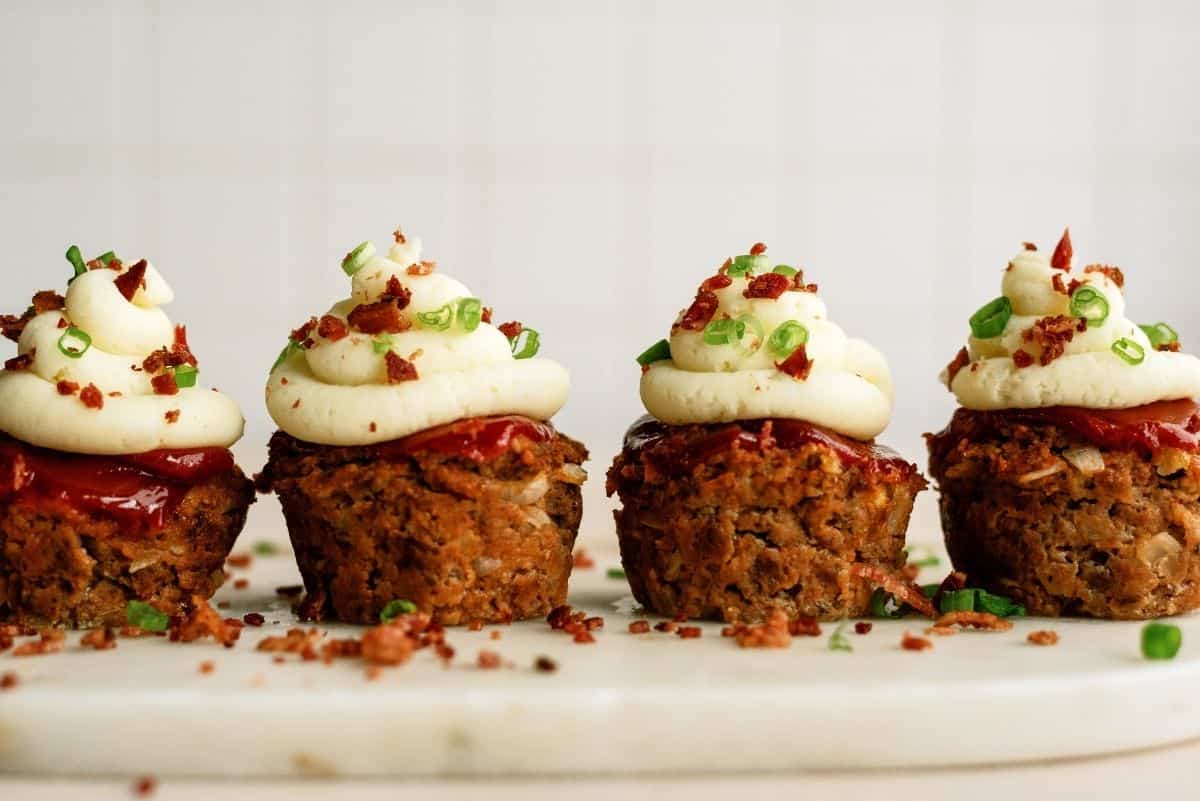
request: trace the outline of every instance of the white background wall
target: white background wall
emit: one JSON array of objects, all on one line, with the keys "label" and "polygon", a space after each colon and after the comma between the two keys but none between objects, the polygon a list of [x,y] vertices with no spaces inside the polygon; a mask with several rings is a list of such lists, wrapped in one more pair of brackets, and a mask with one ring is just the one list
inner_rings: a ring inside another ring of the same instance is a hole
[{"label": "white background wall", "polygon": [[763,239],[776,259],[805,266],[841,326],[882,346],[897,377],[898,405],[889,440],[923,463],[920,432],[940,426],[953,405],[934,377],[964,339],[967,315],[998,292],[1000,268],[1024,238],[1052,247],[1064,224],[1072,227],[1078,258],[1125,267],[1133,318],[1170,321],[1195,345],[1200,241],[1200,8],[1189,2],[602,2],[163,2],[4,2],[0,6],[0,294],[6,311],[21,310],[34,290],[64,284],[66,245],[152,259],[176,287],[172,317],[188,324],[205,381],[237,396],[258,442],[270,432],[260,386],[289,329],[346,292],[338,260],[365,237],[383,244],[397,223],[425,240],[426,252],[508,318],[520,318],[544,332],[544,353],[573,368],[573,394],[559,425],[589,443],[601,475],[627,423],[640,413],[634,355],[662,335],[697,283],[725,258]]}]

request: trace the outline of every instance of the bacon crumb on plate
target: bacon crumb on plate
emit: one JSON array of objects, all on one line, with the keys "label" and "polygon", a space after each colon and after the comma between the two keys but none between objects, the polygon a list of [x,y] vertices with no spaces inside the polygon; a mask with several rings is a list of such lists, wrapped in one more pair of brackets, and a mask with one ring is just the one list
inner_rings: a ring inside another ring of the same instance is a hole
[{"label": "bacon crumb on plate", "polygon": [[477,656],[477,666],[479,669],[490,670],[500,668],[502,664],[501,656],[496,652],[487,650],[480,650]]},{"label": "bacon crumb on plate", "polygon": [[595,561],[585,549],[579,548],[573,554],[573,567],[577,569],[590,569],[595,567]]},{"label": "bacon crumb on plate", "polygon": [[228,556],[226,561],[229,566],[240,569],[247,569],[253,564],[253,555],[246,553],[233,553]]},{"label": "bacon crumb on plate", "polygon": [[677,636],[682,639],[691,639],[700,638],[702,635],[702,629],[697,626],[681,626],[676,632]]},{"label": "bacon crumb on plate", "polygon": [[265,618],[261,613],[251,612],[244,615],[242,619],[247,626],[260,627],[265,624]]},{"label": "bacon crumb on plate", "polygon": [[198,672],[203,675],[207,675],[212,673],[215,671],[216,667],[215,663],[209,659],[205,661],[201,662],[198,668]]},{"label": "bacon crumb on plate", "polygon": [[1028,643],[1039,646],[1051,646],[1056,645],[1059,641],[1059,636],[1057,632],[1050,630],[1039,630],[1028,633],[1027,638]]},{"label": "bacon crumb on plate", "polygon": [[116,636],[115,630],[108,627],[100,629],[96,629],[89,631],[82,636],[80,642],[81,646],[90,647],[97,651],[113,649],[117,647]]},{"label": "bacon crumb on plate", "polygon": [[555,672],[558,668],[557,662],[546,656],[540,656],[535,659],[534,666],[536,671],[547,673]]},{"label": "bacon crumb on plate", "polygon": [[1007,631],[1012,629],[1013,625],[1010,621],[991,613],[972,611],[955,611],[944,614],[935,621],[934,628],[948,628],[954,626],[974,628],[979,630],[998,631]]},{"label": "bacon crumb on plate", "polygon": [[629,633],[634,634],[639,634],[648,633],[650,630],[650,623],[646,620],[637,620],[629,623],[628,628]]},{"label": "bacon crumb on plate", "polygon": [[10,671],[0,674],[0,690],[10,690],[16,688],[19,683],[19,677],[17,673]]},{"label": "bacon crumb on plate", "polygon": [[905,650],[916,651],[921,651],[928,650],[933,648],[933,644],[930,640],[905,632],[900,643],[901,648]]},{"label": "bacon crumb on plate", "polygon": [[872,622],[860,621],[855,623],[854,629],[857,635],[866,635],[872,630],[873,626]]},{"label": "bacon crumb on plate", "polygon": [[157,788],[158,782],[154,777],[147,776],[136,779],[133,784],[132,791],[135,798],[145,798],[149,797],[155,793]]}]

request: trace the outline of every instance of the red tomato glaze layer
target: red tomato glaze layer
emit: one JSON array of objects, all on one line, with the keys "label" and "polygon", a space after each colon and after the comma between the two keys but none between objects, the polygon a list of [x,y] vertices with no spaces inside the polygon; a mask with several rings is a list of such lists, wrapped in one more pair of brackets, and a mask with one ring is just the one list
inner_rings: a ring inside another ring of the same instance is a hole
[{"label": "red tomato glaze layer", "polygon": [[524,437],[538,443],[553,440],[558,434],[551,425],[518,415],[471,418],[428,429],[406,437],[374,446],[382,459],[398,458],[417,452],[430,451],[444,455],[467,458],[477,462],[487,461],[499,457],[508,451],[514,438]]}]

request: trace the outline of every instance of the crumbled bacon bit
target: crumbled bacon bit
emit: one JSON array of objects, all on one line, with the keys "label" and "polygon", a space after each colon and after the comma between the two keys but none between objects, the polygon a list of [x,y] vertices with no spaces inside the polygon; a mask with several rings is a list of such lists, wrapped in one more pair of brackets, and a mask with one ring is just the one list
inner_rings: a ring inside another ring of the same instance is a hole
[{"label": "crumbled bacon bit", "polygon": [[1025,342],[1037,344],[1041,350],[1039,362],[1044,367],[1063,355],[1067,344],[1071,342],[1076,333],[1081,333],[1087,330],[1087,320],[1082,318],[1074,318],[1064,315],[1042,317],[1022,333],[1022,338]]},{"label": "crumbled bacon bit", "polygon": [[577,631],[573,633],[573,641],[577,644],[590,644],[595,643],[595,638],[589,631],[583,630],[581,631]]},{"label": "crumbled bacon bit", "polygon": [[239,578],[234,581],[233,585],[234,589],[239,590],[243,590],[248,588],[250,583],[248,579],[244,578]]},{"label": "crumbled bacon bit", "polygon": [[11,315],[0,315],[0,332],[7,338],[14,342],[19,341],[21,335],[30,317]]},{"label": "crumbled bacon bit", "polygon": [[1065,271],[1069,271],[1073,254],[1073,250],[1068,229],[1064,229],[1064,233],[1056,246],[1051,259],[1051,265],[1053,268]]},{"label": "crumbled bacon bit", "polygon": [[719,300],[713,291],[701,290],[697,295],[693,302],[685,312],[676,327],[686,330],[699,331],[703,330],[714,316],[719,306]]},{"label": "crumbled bacon bit", "polygon": [[70,327],[69,323],[64,317],[60,317],[56,324],[56,328],[60,329],[64,329]]},{"label": "crumbled bacon bit", "polygon": [[702,629],[697,626],[685,626],[678,628],[676,635],[682,639],[689,639],[700,638],[702,635]]},{"label": "crumbled bacon bit", "polygon": [[51,290],[43,290],[38,292],[33,296],[31,306],[21,316],[11,315],[0,315],[0,332],[6,337],[13,341],[18,341],[27,323],[37,315],[45,312],[62,310],[65,306],[65,299],[57,293]]},{"label": "crumbled bacon bit", "polygon": [[801,616],[793,620],[790,620],[788,624],[788,631],[790,635],[794,637],[803,636],[809,636],[813,637],[820,636],[821,630],[819,623],[815,617],[807,616]]},{"label": "crumbled bacon bit", "polygon": [[1181,343],[1177,340],[1169,342],[1162,343],[1155,346],[1155,350],[1161,352],[1179,352],[1181,348]]},{"label": "crumbled bacon bit", "polygon": [[181,414],[181,409],[175,409],[173,410],[168,410],[163,416],[168,424],[173,424],[177,423]]},{"label": "crumbled bacon bit", "polygon": [[134,296],[139,289],[144,289],[146,285],[145,276],[148,264],[144,258],[116,278],[114,284],[123,297],[128,301],[132,302]]},{"label": "crumbled bacon bit", "polygon": [[446,653],[447,646],[439,639],[424,642],[421,636],[430,626],[430,617],[423,613],[414,613],[400,616],[387,623],[370,628],[361,638],[363,658],[370,663],[381,665],[398,665],[407,661],[415,651],[427,644],[434,644],[439,656],[446,662],[453,654],[452,648]]},{"label": "crumbled bacon bit", "polygon": [[789,623],[786,613],[776,608],[764,623],[757,625],[736,624],[730,628],[730,634],[726,635],[722,632],[723,636],[732,636],[736,638],[737,645],[742,648],[785,648],[790,647],[792,637],[790,633]]},{"label": "crumbled bacon bit", "polygon": [[493,312],[493,308],[484,306],[481,311],[481,322],[488,324],[492,324]]},{"label": "crumbled bacon bit", "polygon": [[240,635],[240,627],[227,623],[216,610],[212,608],[204,597],[195,594],[191,598],[192,610],[181,617],[173,617],[170,623],[169,638],[171,642],[191,642],[209,636],[227,648],[233,647]]},{"label": "crumbled bacon bit", "polygon": [[17,673],[9,671],[0,676],[0,691],[13,689],[19,685],[19,677]]},{"label": "crumbled bacon bit", "polygon": [[116,633],[113,628],[105,627],[106,628],[92,630],[83,635],[80,641],[81,646],[91,647],[98,651],[112,649],[117,647],[116,637]]},{"label": "crumbled bacon bit", "polygon": [[590,569],[595,567],[595,560],[590,556],[584,548],[578,548],[572,555],[574,569]]},{"label": "crumbled bacon bit", "polygon": [[775,363],[777,369],[797,380],[804,381],[809,377],[813,363],[808,357],[805,345],[799,345],[784,361]]},{"label": "crumbled bacon bit", "polygon": [[1034,243],[1030,242],[1023,242],[1022,245],[1025,251],[1037,251],[1037,247]]},{"label": "crumbled bacon bit", "polygon": [[872,622],[860,621],[855,623],[854,629],[857,635],[866,635],[872,630],[873,626]]},{"label": "crumbled bacon bit", "polygon": [[374,434],[377,430],[377,424],[375,421],[371,421],[369,425],[369,431]]},{"label": "crumbled bacon bit", "polygon": [[1053,290],[1060,294],[1069,296],[1070,292],[1063,278],[1063,274],[1057,272],[1053,274],[1051,281]]},{"label": "crumbled bacon bit", "polygon": [[648,633],[650,630],[650,623],[646,620],[637,620],[629,623],[628,628],[629,633],[634,634],[639,634]]},{"label": "crumbled bacon bit", "polygon": [[43,290],[36,293],[32,299],[32,306],[36,315],[51,311],[57,311],[65,308],[65,297],[52,290]]},{"label": "crumbled bacon bit", "polygon": [[215,663],[209,659],[205,661],[201,662],[198,668],[198,672],[203,675],[207,675],[212,673],[215,671],[216,667]]},{"label": "crumbled bacon bit", "polygon": [[404,310],[411,302],[412,292],[401,283],[398,277],[393,275],[388,278],[385,292],[380,299],[386,301],[395,301],[399,309]]},{"label": "crumbled bacon bit", "polygon": [[1098,264],[1084,266],[1084,273],[1099,273],[1104,275],[1119,288],[1123,288],[1125,281],[1122,270],[1118,267]]},{"label": "crumbled bacon bit", "polygon": [[862,563],[853,563],[850,568],[851,574],[862,579],[892,595],[898,603],[906,604],[921,614],[932,619],[937,616],[932,603],[916,584],[904,581],[880,566]]},{"label": "crumbled bacon bit", "polygon": [[478,631],[482,630],[483,626],[483,622],[480,620],[474,620],[469,623],[467,627],[469,631]]},{"label": "crumbled bacon bit", "polygon": [[364,334],[397,333],[405,331],[412,327],[411,321],[402,314],[400,306],[397,300],[388,298],[372,303],[357,305],[348,316],[348,321],[350,325]]},{"label": "crumbled bacon bit", "polygon": [[138,798],[145,798],[151,796],[157,790],[157,781],[154,777],[146,776],[135,780],[132,789],[133,795]]},{"label": "crumbled bacon bit", "polygon": [[1059,640],[1059,636],[1056,631],[1048,630],[1039,630],[1031,632],[1027,635],[1027,641],[1031,644],[1041,646],[1052,646],[1057,644]]},{"label": "crumbled bacon bit", "polygon": [[767,246],[761,242],[757,242],[750,248],[749,253],[752,256],[756,256],[761,255],[766,252]]},{"label": "crumbled bacon bit", "polygon": [[295,409],[300,407],[301,405],[301,399],[297,398],[295,402],[293,403],[291,408]]},{"label": "crumbled bacon bit", "polygon": [[523,325],[517,321],[512,321],[501,324],[498,329],[508,340],[514,340],[520,335],[523,330]]},{"label": "crumbled bacon bit", "polygon": [[98,410],[103,408],[104,404],[104,399],[103,395],[94,383],[90,383],[82,389],[79,395],[80,400],[85,407]]},{"label": "crumbled bacon bit", "polygon": [[906,631],[903,636],[900,645],[903,650],[920,651],[928,650],[933,648],[933,643],[929,640],[912,634]]},{"label": "crumbled bacon bit", "polygon": [[556,671],[558,667],[557,663],[552,659],[546,656],[540,656],[535,659],[534,665],[535,669],[539,672],[551,673]]},{"label": "crumbled bacon bit", "polygon": [[345,321],[332,315],[324,315],[320,319],[317,329],[317,333],[324,338],[332,342],[336,342],[348,336],[349,332],[349,328]]},{"label": "crumbled bacon bit", "polygon": [[289,336],[290,340],[297,343],[306,348],[311,348],[313,343],[310,337],[311,333],[318,325],[318,319],[314,316],[299,327],[293,330]]},{"label": "crumbled bacon bit", "polygon": [[699,292],[710,292],[728,287],[732,284],[732,278],[724,274],[718,274],[706,279],[700,286]]},{"label": "crumbled bacon bit", "polygon": [[964,347],[957,352],[952,360],[947,366],[948,383],[952,384],[957,374],[971,362],[967,349]]},{"label": "crumbled bacon bit", "polygon": [[56,387],[59,394],[66,396],[73,395],[79,391],[80,387],[78,383],[65,380],[62,380],[57,383]]},{"label": "crumbled bacon bit", "polygon": [[503,632],[499,630],[492,630],[489,634],[490,640],[501,640]]},{"label": "crumbled bacon bit", "polygon": [[753,278],[743,292],[743,296],[749,299],[759,298],[776,299],[782,296],[790,287],[791,281],[788,277],[774,272],[759,275]]},{"label": "crumbled bacon bit", "polygon": [[422,261],[417,264],[409,265],[406,270],[409,275],[422,276],[431,274],[436,268],[436,261]]},{"label": "crumbled bacon bit", "polygon": [[11,358],[4,362],[4,369],[11,371],[22,371],[27,369],[32,366],[34,359],[34,354],[31,352],[22,354]]},{"label": "crumbled bacon bit", "polygon": [[819,286],[815,283],[804,283],[803,271],[798,270],[796,274],[792,276],[791,285],[791,289],[795,291],[807,292],[811,294],[817,294]]},{"label": "crumbled bacon bit", "polygon": [[234,553],[229,555],[226,561],[229,566],[239,569],[247,569],[253,564],[253,555],[246,553]]},{"label": "crumbled bacon bit", "polygon": [[317,628],[311,628],[306,630],[302,628],[291,628],[282,636],[272,636],[264,638],[256,647],[258,651],[274,653],[292,653],[301,655],[310,654],[312,659],[316,659],[316,647],[323,637]]},{"label": "crumbled bacon bit", "polygon": [[479,669],[488,670],[500,668],[503,663],[499,654],[493,651],[487,650],[480,650],[477,656],[477,665]]},{"label": "crumbled bacon bit", "polygon": [[400,227],[396,227],[398,228],[392,233],[394,240],[397,244],[403,244],[407,241]]},{"label": "crumbled bacon bit", "polygon": [[1023,350],[1018,350],[1013,353],[1012,360],[1017,368],[1025,368],[1031,366],[1035,361],[1032,355]]},{"label": "crumbled bacon bit", "polygon": [[416,380],[420,378],[415,365],[389,350],[384,354],[388,383],[393,384]]},{"label": "crumbled bacon bit", "polygon": [[65,644],[65,634],[62,630],[46,629],[40,631],[38,640],[19,645],[12,652],[12,656],[18,657],[46,655],[62,651]]},{"label": "crumbled bacon bit", "polygon": [[654,625],[654,630],[663,633],[673,633],[678,629],[678,624],[673,621],[662,621]]},{"label": "crumbled bacon bit", "polygon": [[949,627],[953,626],[968,627],[982,630],[1005,631],[1012,629],[1012,623],[991,613],[971,611],[955,611],[943,615],[934,622],[935,627]]}]

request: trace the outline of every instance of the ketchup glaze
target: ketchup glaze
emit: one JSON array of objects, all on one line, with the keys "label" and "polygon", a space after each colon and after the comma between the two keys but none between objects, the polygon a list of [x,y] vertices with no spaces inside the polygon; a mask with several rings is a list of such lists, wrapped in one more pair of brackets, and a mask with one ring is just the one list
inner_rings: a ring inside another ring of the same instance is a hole
[{"label": "ketchup glaze", "polygon": [[508,451],[514,438],[523,437],[539,443],[552,440],[558,435],[551,425],[518,415],[469,418],[422,431],[403,438],[373,446],[380,457],[385,459],[402,457],[418,452],[433,452],[444,455],[461,457],[481,462],[497,458]]}]

